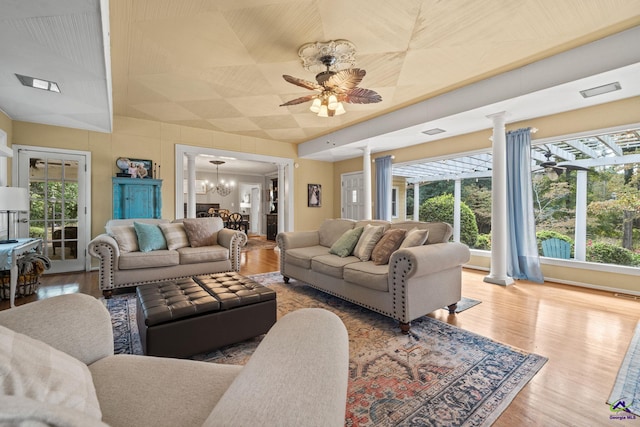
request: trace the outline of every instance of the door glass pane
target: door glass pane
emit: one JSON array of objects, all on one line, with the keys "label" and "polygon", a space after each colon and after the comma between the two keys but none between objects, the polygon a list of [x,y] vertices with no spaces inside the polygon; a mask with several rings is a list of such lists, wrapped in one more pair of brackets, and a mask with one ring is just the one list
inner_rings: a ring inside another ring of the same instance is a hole
[{"label": "door glass pane", "polygon": [[42,159],[32,158],[30,162],[30,180],[29,185],[31,192],[30,235],[43,237],[44,254],[53,260],[77,259],[78,194],[78,161],[53,158]]}]

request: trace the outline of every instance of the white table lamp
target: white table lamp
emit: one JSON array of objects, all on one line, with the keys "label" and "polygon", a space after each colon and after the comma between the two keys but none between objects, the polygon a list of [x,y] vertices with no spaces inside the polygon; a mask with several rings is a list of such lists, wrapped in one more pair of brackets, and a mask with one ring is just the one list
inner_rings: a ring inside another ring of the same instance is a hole
[{"label": "white table lamp", "polygon": [[10,238],[10,217],[11,213],[20,212],[28,212],[30,208],[29,192],[26,188],[16,187],[0,187],[0,213],[4,212],[7,216],[7,240],[0,240],[0,244],[15,243],[18,241]]}]

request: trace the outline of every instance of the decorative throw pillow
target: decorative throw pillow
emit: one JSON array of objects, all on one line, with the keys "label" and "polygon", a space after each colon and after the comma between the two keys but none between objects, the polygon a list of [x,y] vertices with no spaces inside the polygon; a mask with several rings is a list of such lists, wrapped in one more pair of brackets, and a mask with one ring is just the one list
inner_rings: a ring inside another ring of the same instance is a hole
[{"label": "decorative throw pillow", "polygon": [[337,255],[341,257],[345,257],[351,255],[363,231],[363,227],[358,227],[351,230],[347,230],[331,247],[329,253]]},{"label": "decorative throw pillow", "polygon": [[138,240],[137,235],[135,229],[133,225],[125,225],[121,226],[114,226],[110,227],[109,233],[116,241],[118,245],[120,252],[124,253],[131,252],[139,251]]},{"label": "decorative throw pillow", "polygon": [[183,224],[191,247],[213,246],[217,244],[217,232],[213,218],[192,218],[188,219],[184,219]]},{"label": "decorative throw pillow", "polygon": [[42,342],[4,327],[0,325],[0,394],[27,398],[80,411],[100,420],[102,416],[91,374],[87,366],[78,360]]},{"label": "decorative throw pillow", "polygon": [[423,229],[413,228],[407,233],[405,238],[399,247],[402,248],[420,246],[424,244],[427,240],[429,235],[429,229]]},{"label": "decorative throw pillow", "polygon": [[374,248],[372,252],[371,258],[374,264],[379,265],[388,264],[391,254],[399,248],[404,239],[407,231],[403,229],[391,229],[386,231]]},{"label": "decorative throw pillow", "polygon": [[134,227],[137,237],[140,251],[144,252],[148,252],[156,250],[167,249],[167,243],[160,227],[156,224],[150,224],[134,222]]},{"label": "decorative throw pillow", "polygon": [[169,250],[173,250],[189,246],[189,240],[184,227],[183,223],[163,223],[158,225],[161,229],[165,239]]},{"label": "decorative throw pillow", "polygon": [[374,226],[367,224],[364,229],[360,238],[353,252],[354,256],[359,257],[361,261],[365,262],[370,260],[373,249],[384,233],[384,226]]}]

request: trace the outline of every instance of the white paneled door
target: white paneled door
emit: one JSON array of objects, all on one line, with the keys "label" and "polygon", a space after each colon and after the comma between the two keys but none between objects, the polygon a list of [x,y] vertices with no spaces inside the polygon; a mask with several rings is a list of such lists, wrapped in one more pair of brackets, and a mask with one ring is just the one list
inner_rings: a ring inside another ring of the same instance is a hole
[{"label": "white paneled door", "polygon": [[[351,173],[342,175],[342,217],[357,220],[364,219],[364,182],[363,173]],[[370,205],[368,208],[371,209]]]},{"label": "white paneled door", "polygon": [[21,147],[18,151],[18,186],[30,189],[30,212],[20,214],[19,225],[19,236],[39,237],[43,239],[43,253],[52,260],[51,273],[86,270],[88,266],[86,249],[89,233],[88,228],[90,223],[87,217],[89,178],[87,167],[89,153],[63,151],[46,149],[40,150]]}]

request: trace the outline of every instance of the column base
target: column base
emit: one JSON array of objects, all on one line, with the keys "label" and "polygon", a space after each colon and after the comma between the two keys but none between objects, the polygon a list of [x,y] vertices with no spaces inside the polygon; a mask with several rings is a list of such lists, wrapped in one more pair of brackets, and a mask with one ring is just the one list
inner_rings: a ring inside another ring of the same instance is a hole
[{"label": "column base", "polygon": [[489,275],[489,276],[484,277],[483,281],[489,283],[505,286],[512,285],[514,284],[514,280],[510,277],[507,276],[503,277],[493,277]]}]

